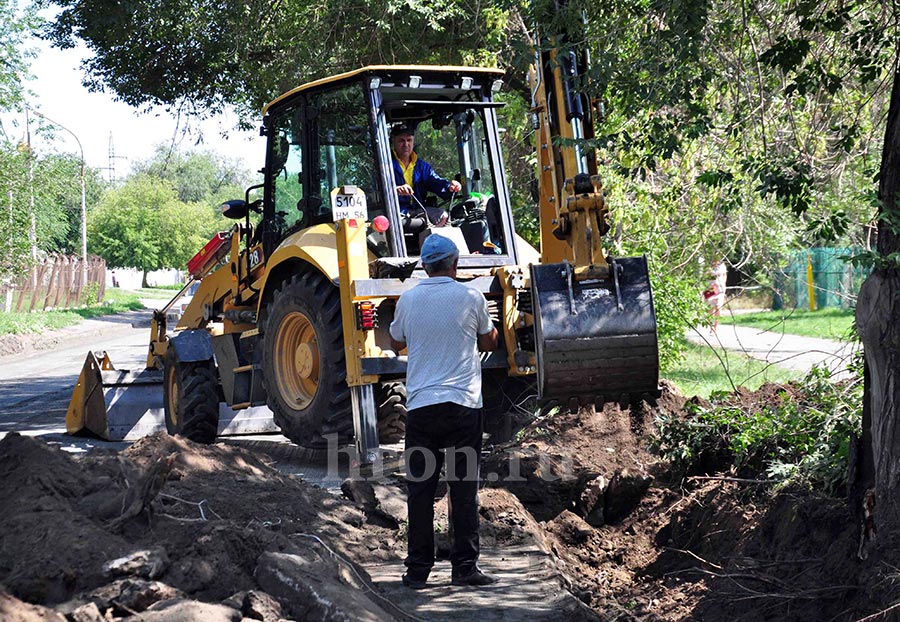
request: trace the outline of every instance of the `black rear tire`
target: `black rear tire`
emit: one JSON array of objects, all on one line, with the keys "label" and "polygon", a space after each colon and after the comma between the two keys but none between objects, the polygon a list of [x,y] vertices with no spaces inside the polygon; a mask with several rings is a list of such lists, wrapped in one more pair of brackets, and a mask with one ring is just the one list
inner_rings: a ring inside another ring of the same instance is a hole
[{"label": "black rear tire", "polygon": [[395,381],[393,382],[380,382],[375,389],[375,399],[377,411],[379,442],[383,444],[391,444],[399,442],[405,435],[407,412],[406,404],[407,396],[406,388],[403,382]]},{"label": "black rear tire", "polygon": [[346,383],[346,367],[339,290],[317,271],[311,269],[295,275],[274,292],[272,300],[268,305],[263,330],[262,366],[267,402],[282,433],[296,444],[313,449],[327,448],[327,437],[336,434],[339,446],[353,440],[352,408],[349,389]]},{"label": "black rear tire", "polygon": [[169,434],[182,436],[195,442],[207,444],[214,442],[218,431],[219,407],[219,396],[218,381],[214,362],[210,360],[195,362],[180,362],[174,347],[169,346],[166,353],[164,368],[164,406],[166,427]]}]

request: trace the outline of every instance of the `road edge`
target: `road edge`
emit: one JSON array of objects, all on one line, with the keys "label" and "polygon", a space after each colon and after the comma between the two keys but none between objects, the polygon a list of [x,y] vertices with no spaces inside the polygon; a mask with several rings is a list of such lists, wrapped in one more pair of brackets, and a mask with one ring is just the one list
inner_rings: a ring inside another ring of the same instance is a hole
[{"label": "road edge", "polygon": [[[75,325],[58,330],[46,331],[42,333],[8,334],[0,335],[0,362],[5,362],[12,358],[32,355],[40,352],[62,348],[69,344],[94,337],[106,336],[122,330],[147,326],[148,332],[148,344],[150,322],[153,310],[145,309],[144,310],[130,311],[84,320]],[[102,349],[102,343],[98,343],[98,349]]]}]

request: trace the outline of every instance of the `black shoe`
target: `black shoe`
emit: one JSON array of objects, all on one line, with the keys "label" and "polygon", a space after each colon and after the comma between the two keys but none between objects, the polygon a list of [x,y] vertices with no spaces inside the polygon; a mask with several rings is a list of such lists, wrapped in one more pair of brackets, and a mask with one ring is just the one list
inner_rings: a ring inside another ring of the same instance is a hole
[{"label": "black shoe", "polygon": [[418,590],[425,589],[427,586],[427,579],[419,579],[411,577],[407,574],[402,575],[402,581],[403,585],[411,589]]},{"label": "black shoe", "polygon": [[477,567],[472,571],[463,575],[459,575],[453,574],[451,578],[451,584],[455,586],[484,586],[493,584],[498,581],[497,577],[484,573]]}]

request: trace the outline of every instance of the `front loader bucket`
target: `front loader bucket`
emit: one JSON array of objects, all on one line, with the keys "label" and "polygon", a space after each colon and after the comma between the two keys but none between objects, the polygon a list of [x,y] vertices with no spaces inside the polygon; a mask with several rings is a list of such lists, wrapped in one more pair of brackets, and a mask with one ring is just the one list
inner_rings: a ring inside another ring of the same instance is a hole
[{"label": "front loader bucket", "polygon": [[66,415],[67,433],[75,434],[85,429],[105,440],[135,440],[156,431],[163,416],[163,377],[161,371],[150,369],[136,371],[116,370],[105,352],[100,353],[100,357],[89,351],[74,391]]},{"label": "front loader bucket", "polygon": [[646,257],[631,257],[612,260],[610,279],[578,282],[570,263],[531,265],[539,397],[544,402],[557,401],[571,406],[658,398],[658,349],[655,316]]}]

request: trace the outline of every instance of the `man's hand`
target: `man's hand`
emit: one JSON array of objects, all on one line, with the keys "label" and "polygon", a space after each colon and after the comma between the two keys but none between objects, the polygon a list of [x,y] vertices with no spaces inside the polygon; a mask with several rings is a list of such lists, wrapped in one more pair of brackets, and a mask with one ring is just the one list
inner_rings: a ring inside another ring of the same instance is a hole
[{"label": "man's hand", "polygon": [[404,184],[397,187],[397,191],[399,195],[404,196],[410,196],[414,194],[413,188],[408,184]]},{"label": "man's hand", "polygon": [[477,342],[479,351],[488,352],[496,350],[498,343],[498,332],[496,328],[492,328],[491,332],[482,335],[478,335]]},{"label": "man's hand", "polygon": [[449,184],[448,188],[451,193],[457,193],[461,191],[462,187],[461,183],[456,180],[452,180]]}]

